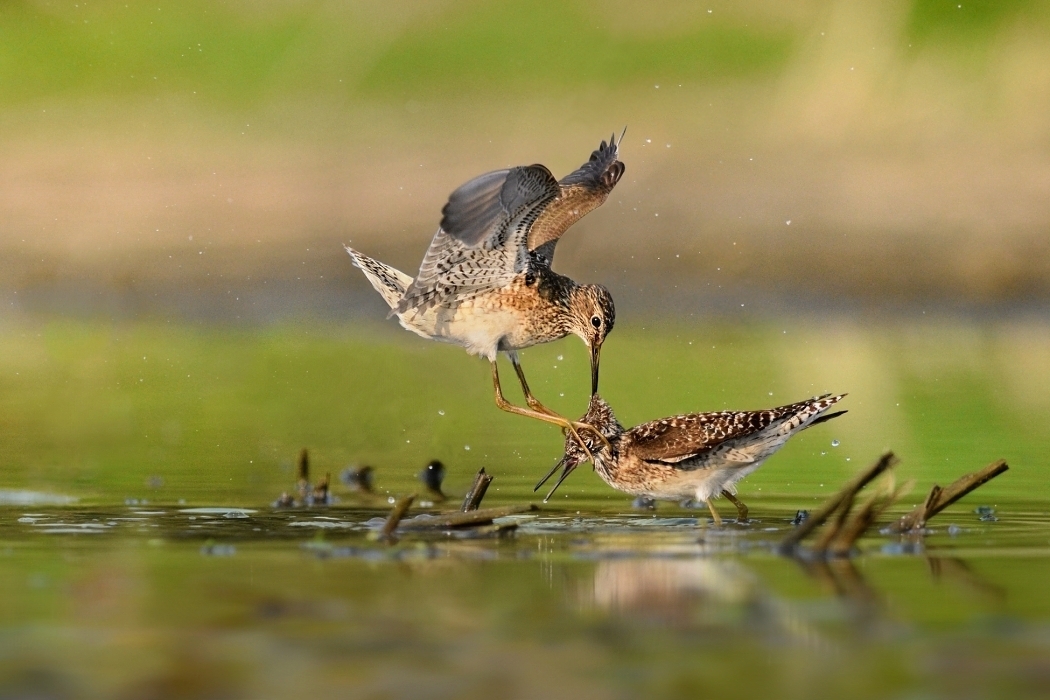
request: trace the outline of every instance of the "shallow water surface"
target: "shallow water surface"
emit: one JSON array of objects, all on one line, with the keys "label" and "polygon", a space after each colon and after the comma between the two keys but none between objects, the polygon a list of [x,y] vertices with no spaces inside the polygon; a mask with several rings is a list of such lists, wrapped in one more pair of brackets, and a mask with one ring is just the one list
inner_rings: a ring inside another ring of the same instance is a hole
[{"label": "shallow water surface", "polygon": [[11,697],[358,697],[684,697],[715,692],[724,697],[1037,697],[1050,690],[1050,599],[1044,592],[1050,573],[1050,515],[1045,507],[1017,501],[977,514],[973,502],[946,510],[924,536],[868,535],[854,558],[822,561],[780,556],[773,550],[796,514],[785,502],[753,499],[751,521],[713,529],[705,512],[671,508],[652,513],[614,510],[568,511],[549,509],[500,519],[518,526],[497,536],[477,537],[468,532],[404,533],[396,544],[381,544],[372,536],[386,516],[382,509],[354,507],[295,509],[154,506],[5,508],[0,515],[4,690]]},{"label": "shallow water surface", "polygon": [[[240,329],[136,323],[10,322],[0,341],[0,697],[111,698],[409,697],[416,698],[856,697],[891,698],[1045,697],[1050,690],[1050,483],[1046,478],[1050,399],[1050,326],[1040,321],[859,323],[786,319],[752,326],[698,322],[618,326],[603,350],[602,392],[626,425],[685,411],[763,408],[829,391],[846,392],[846,416],[802,432],[739,487],[753,520],[713,529],[707,512],[669,504],[639,512],[586,468],[575,471],[547,506],[479,531],[405,533],[394,545],[374,538],[395,496],[424,491],[417,474],[431,458],[447,464],[445,510],[457,503],[480,466],[494,476],[484,506],[537,504],[533,486],[561,454],[562,437],[554,428],[495,410],[486,363],[397,330],[313,325]],[[774,549],[799,509],[813,509],[888,447],[902,457],[893,478],[916,486],[884,522],[920,501],[928,489],[1004,457],[1011,469],[937,517],[921,538],[870,533],[852,558],[825,562],[781,556]],[[589,378],[586,352],[572,339],[525,352],[523,363],[538,397],[568,416],[582,415]],[[269,504],[296,485],[296,456],[308,447],[312,482],[330,473],[335,506],[277,510]],[[354,493],[339,475],[350,464],[374,466],[375,494]]]}]

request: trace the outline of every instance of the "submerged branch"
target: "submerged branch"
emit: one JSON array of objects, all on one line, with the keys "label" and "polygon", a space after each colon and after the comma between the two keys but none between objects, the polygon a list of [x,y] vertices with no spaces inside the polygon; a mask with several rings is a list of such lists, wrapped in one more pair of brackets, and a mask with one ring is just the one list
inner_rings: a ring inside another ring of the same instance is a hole
[{"label": "submerged branch", "polygon": [[842,509],[831,526],[830,534],[826,535],[829,543],[845,522],[857,493],[879,475],[900,461],[892,452],[887,452],[873,465],[850,481],[836,494],[826,501],[822,507],[803,521],[783,539],[780,545],[780,550],[789,550],[795,547],[807,536],[834,514]]},{"label": "submerged branch", "polygon": [[898,532],[905,532],[923,528],[930,519],[947,507],[998,475],[1008,470],[1008,464],[1001,459],[978,471],[964,475],[944,489],[935,485],[931,490],[924,503],[917,506],[898,521],[892,528]]},{"label": "submerged branch", "polygon": [[395,539],[394,534],[398,527],[402,519],[417,496],[412,494],[398,500],[395,504],[391,512],[378,535],[379,541],[391,542]]},{"label": "submerged branch", "polygon": [[538,510],[536,506],[532,504],[516,505],[435,516],[423,516],[404,522],[402,526],[402,530],[432,530],[467,527],[491,523],[494,519]]},{"label": "submerged branch", "polygon": [[477,510],[488,488],[494,477],[485,473],[483,466],[476,475],[470,490],[466,495],[461,509],[464,513]]}]

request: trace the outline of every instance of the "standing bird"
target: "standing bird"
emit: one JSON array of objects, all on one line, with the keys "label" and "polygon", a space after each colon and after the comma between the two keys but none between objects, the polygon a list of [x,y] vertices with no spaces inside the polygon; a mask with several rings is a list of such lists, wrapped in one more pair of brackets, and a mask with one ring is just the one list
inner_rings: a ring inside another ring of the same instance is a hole
[{"label": "standing bird", "polygon": [[[570,226],[603,202],[624,173],[624,165],[618,161],[618,144],[614,134],[608,144],[603,141],[582,166],[558,182],[544,165],[521,166],[480,175],[454,191],[442,211],[443,218],[415,278],[347,247],[348,253],[405,328],[427,338],[456,344],[490,361],[497,406],[502,410],[560,425],[581,442],[577,429],[590,429],[586,424],[570,421],[542,405],[530,391],[518,358],[517,350],[576,334],[590,349],[592,394],[597,392],[600,349],[616,318],[612,295],[602,285],[581,285],[550,269],[557,241]],[[498,351],[507,353],[520,381],[529,409],[510,404],[503,396],[496,361]]]},{"label": "standing bird", "polygon": [[647,422],[627,430],[618,422],[609,404],[595,393],[582,420],[600,431],[608,441],[609,447],[595,441],[586,446],[592,455],[586,454],[576,442],[566,439],[564,456],[536,487],[536,491],[562,466],[563,472],[545,502],[578,464],[593,457],[595,469],[601,478],[612,487],[632,495],[667,500],[697,499],[707,505],[716,524],[721,526],[721,518],[710,500],[721,495],[735,505],[741,522],[747,519],[748,508],[735,497],[736,483],[756,470],[793,435],[808,427],[842,415],[847,411],[825,414],[826,410],[846,396],[828,394],[785,406],[759,411],[729,411],[685,414]]}]

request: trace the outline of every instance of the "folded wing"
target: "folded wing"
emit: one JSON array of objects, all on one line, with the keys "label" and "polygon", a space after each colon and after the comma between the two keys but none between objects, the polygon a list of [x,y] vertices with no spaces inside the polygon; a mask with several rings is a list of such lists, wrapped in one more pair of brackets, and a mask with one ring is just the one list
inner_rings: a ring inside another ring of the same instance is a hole
[{"label": "folded wing", "polygon": [[634,453],[643,460],[670,463],[676,463],[696,457],[717,447],[727,441],[750,435],[785,417],[779,408],[766,411],[691,414],[667,418],[640,425],[629,431],[632,438]]}]

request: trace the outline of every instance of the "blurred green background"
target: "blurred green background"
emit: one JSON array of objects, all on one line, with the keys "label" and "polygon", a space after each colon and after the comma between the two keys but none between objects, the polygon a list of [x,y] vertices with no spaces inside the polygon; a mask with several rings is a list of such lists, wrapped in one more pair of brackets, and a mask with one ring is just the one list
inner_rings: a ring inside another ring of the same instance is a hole
[{"label": "blurred green background", "polygon": [[[887,446],[899,450],[923,486],[1003,456],[1026,466],[1010,476],[1015,495],[1050,496],[1036,475],[1045,458],[1050,360],[1046,314],[1050,282],[1050,8],[1040,2],[749,2],[657,3],[272,2],[2,2],[0,12],[0,487],[55,491],[108,502],[125,498],[261,503],[291,485],[293,460],[302,445],[314,450],[316,470],[336,472],[348,463],[373,463],[383,489],[407,490],[426,459],[444,458],[459,489],[480,465],[498,474],[499,497],[523,497],[560,452],[557,431],[501,414],[493,407],[485,364],[400,331],[341,249],[344,242],[413,273],[450,191],[476,174],[508,165],[543,162],[559,176],[578,166],[601,139],[628,126],[621,153],[627,173],[605,205],[575,226],[559,247],[557,270],[611,287],[621,313],[603,357],[603,391],[628,424],[680,411],[762,407],[828,391],[849,391],[849,416],[802,436],[744,487],[752,493],[821,493]],[[525,367],[540,397],[569,414],[582,413],[587,382],[583,349],[569,340],[525,353]],[[588,474],[566,489],[569,499],[621,499]]]}]

